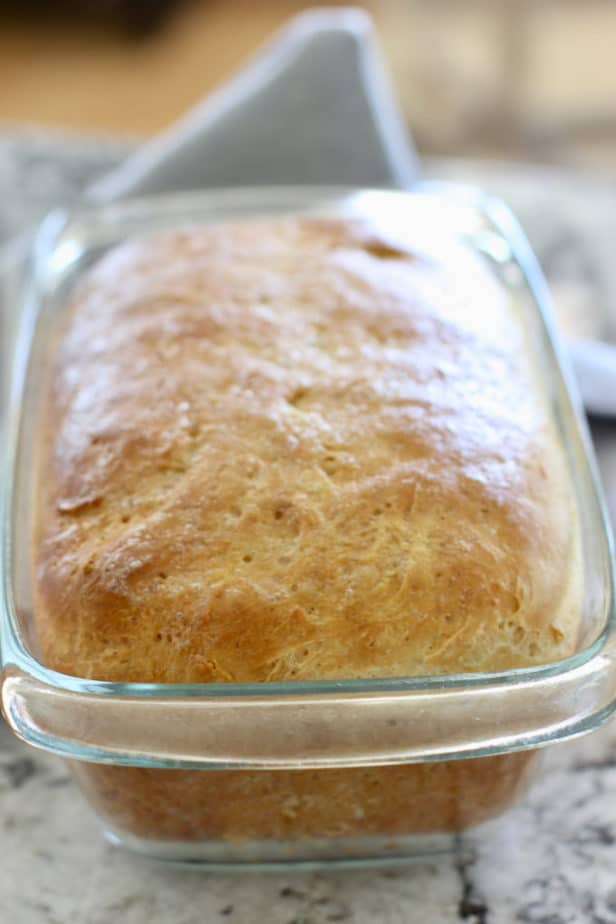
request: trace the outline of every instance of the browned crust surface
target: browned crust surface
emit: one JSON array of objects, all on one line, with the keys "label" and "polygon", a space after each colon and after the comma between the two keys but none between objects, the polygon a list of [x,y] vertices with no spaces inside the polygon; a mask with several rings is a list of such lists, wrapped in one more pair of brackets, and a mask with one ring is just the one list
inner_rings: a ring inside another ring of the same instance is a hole
[{"label": "browned crust surface", "polygon": [[34,536],[36,619],[43,656],[48,665],[67,673],[117,681],[194,682],[364,677],[500,669],[560,658],[573,650],[579,619],[577,540],[568,479],[549,415],[526,355],[522,326],[502,289],[470,250],[441,239],[423,248],[359,222],[289,219],[188,230],[126,244],[107,256],[87,275],[66,315],[42,412],[37,480],[39,501]]}]

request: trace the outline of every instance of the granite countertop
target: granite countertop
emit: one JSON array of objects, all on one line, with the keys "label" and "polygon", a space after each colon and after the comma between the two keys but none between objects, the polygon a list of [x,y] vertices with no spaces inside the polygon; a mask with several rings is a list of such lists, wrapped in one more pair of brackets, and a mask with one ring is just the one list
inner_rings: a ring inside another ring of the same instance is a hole
[{"label": "granite countertop", "polygon": [[[220,921],[232,924],[323,924],[327,922],[447,924],[457,921],[484,924],[616,924],[616,722],[593,735],[545,750],[539,779],[520,804],[503,819],[451,840],[450,853],[400,866],[373,869],[229,874],[199,872],[148,861],[106,844],[97,823],[58,758],[26,747],[0,724],[0,921],[16,924],[197,924]],[[575,333],[614,336],[616,319],[609,311],[616,301],[610,263],[616,236],[616,183],[500,166],[445,162],[432,167],[438,174],[480,182],[507,198],[520,215],[546,269],[564,326]],[[129,146],[11,132],[0,135],[0,243],[27,228],[51,206],[76,200],[83,185],[121,159]],[[604,424],[594,429],[609,506],[616,517],[616,425]]]}]

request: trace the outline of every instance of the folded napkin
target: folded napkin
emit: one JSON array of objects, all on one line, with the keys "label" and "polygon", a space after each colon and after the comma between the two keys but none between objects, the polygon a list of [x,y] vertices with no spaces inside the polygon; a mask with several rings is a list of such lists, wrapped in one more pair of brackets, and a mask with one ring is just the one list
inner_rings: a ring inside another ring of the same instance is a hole
[{"label": "folded napkin", "polygon": [[270,42],[235,77],[157,139],[145,145],[121,167],[90,189],[90,197],[101,202],[126,196],[212,187],[285,185],[409,186],[419,177],[418,161],[389,87],[373,35],[371,20],[361,10],[339,8],[330,10],[321,9],[300,14]]}]

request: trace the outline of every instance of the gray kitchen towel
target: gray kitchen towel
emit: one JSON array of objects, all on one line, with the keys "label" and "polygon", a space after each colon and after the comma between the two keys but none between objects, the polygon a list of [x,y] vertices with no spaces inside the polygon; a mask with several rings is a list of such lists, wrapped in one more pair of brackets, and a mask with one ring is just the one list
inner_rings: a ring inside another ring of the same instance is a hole
[{"label": "gray kitchen towel", "polygon": [[158,138],[149,143],[90,190],[90,197],[98,201],[108,201],[129,195],[231,186],[304,185],[383,186],[409,187],[418,177],[417,159],[390,90],[374,38],[371,21],[363,11],[354,8],[316,9],[297,16],[234,77]]}]

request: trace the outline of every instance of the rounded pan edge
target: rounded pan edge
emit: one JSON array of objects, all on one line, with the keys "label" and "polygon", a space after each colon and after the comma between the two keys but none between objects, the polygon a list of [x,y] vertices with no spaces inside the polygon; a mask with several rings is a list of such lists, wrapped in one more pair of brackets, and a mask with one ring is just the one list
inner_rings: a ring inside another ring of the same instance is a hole
[{"label": "rounded pan edge", "polygon": [[590,660],[558,675],[540,676],[522,683],[488,684],[462,691],[453,689],[308,695],[187,697],[171,699],[158,695],[146,699],[119,695],[108,697],[56,688],[9,665],[2,676],[2,707],[8,722],[17,735],[32,745],[75,759],[150,767],[285,769],[364,766],[474,757],[536,747],[588,732],[606,720],[616,708],[616,644],[614,640]]}]

